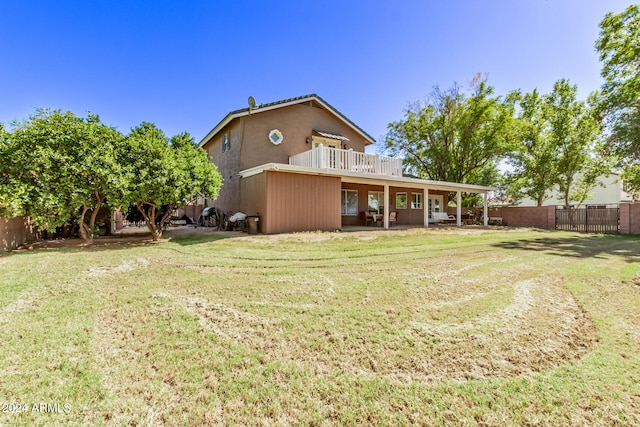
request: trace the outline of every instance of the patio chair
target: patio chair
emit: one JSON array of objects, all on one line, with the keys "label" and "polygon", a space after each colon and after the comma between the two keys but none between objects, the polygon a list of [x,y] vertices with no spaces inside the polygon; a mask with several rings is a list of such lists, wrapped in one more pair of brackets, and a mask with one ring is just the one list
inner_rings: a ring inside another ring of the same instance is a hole
[{"label": "patio chair", "polygon": [[362,211],[360,212],[360,216],[361,220],[365,223],[365,226],[369,224],[370,222],[373,227],[373,217],[369,216],[366,212]]},{"label": "patio chair", "polygon": [[395,211],[391,212],[390,212],[388,220],[390,226],[397,222],[397,212]]}]

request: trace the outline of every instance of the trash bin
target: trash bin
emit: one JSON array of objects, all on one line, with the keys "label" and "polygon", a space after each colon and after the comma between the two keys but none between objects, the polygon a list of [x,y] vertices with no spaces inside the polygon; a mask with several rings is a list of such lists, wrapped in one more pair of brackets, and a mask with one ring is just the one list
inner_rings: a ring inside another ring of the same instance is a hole
[{"label": "trash bin", "polygon": [[253,235],[259,234],[258,233],[258,229],[259,217],[257,216],[248,216],[246,219],[248,226],[248,234]]}]

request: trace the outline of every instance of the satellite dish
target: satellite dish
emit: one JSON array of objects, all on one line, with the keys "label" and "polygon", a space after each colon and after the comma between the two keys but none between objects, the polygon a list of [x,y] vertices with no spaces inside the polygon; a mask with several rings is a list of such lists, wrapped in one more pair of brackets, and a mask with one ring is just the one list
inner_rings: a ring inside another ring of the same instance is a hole
[{"label": "satellite dish", "polygon": [[249,96],[248,100],[249,108],[250,110],[256,108],[256,101],[254,97],[253,96]]}]

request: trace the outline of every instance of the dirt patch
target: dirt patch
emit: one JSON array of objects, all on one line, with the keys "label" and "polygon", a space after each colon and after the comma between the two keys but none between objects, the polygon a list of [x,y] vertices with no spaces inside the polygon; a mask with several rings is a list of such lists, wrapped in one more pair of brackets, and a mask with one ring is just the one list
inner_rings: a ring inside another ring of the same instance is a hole
[{"label": "dirt patch", "polygon": [[[152,240],[149,230],[145,227],[127,227],[112,235],[106,236],[98,236],[94,237],[93,243],[89,245],[85,244],[83,240],[79,238],[65,238],[41,240],[29,243],[22,246],[16,250],[17,252],[24,251],[67,248],[101,247],[124,245],[158,244]],[[158,242],[167,242],[172,237],[180,237],[192,234],[198,234],[213,233],[213,229],[200,227],[196,228],[192,226],[179,226],[177,227],[171,227],[163,233],[162,239]]]}]

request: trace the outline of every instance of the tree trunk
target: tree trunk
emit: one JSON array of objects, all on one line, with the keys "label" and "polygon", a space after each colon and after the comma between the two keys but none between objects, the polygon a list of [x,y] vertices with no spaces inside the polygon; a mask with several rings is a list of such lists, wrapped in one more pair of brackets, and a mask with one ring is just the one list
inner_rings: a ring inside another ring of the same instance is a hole
[{"label": "tree trunk", "polygon": [[79,226],[80,235],[83,241],[87,244],[91,244],[93,239],[92,228],[88,229],[87,225],[85,223],[85,217],[88,210],[87,206],[83,204],[82,212],[80,217]]},{"label": "tree trunk", "polygon": [[570,195],[571,191],[572,179],[566,182],[566,186],[564,189],[564,198],[565,208],[568,209],[570,208]]},{"label": "tree trunk", "polygon": [[90,221],[88,227],[85,221],[86,214],[90,208],[83,204],[83,208],[80,219],[79,224],[79,229],[81,237],[87,245],[93,243],[93,232],[97,216],[102,203],[102,199],[99,194],[97,190],[94,190],[94,194],[96,198],[96,204],[93,209],[90,217]]},{"label": "tree trunk", "polygon": [[162,233],[162,228],[158,229],[155,224],[156,209],[155,205],[150,204],[151,208],[148,215],[143,208],[143,203],[138,203],[137,207],[139,211],[142,215],[152,236],[152,241],[156,242],[160,240]]},{"label": "tree trunk", "polygon": [[99,194],[97,190],[93,190],[96,198],[96,204],[94,208],[90,217],[89,229],[91,234],[91,238],[93,238],[93,232],[95,225],[96,219],[100,209],[102,203],[102,199]]}]

